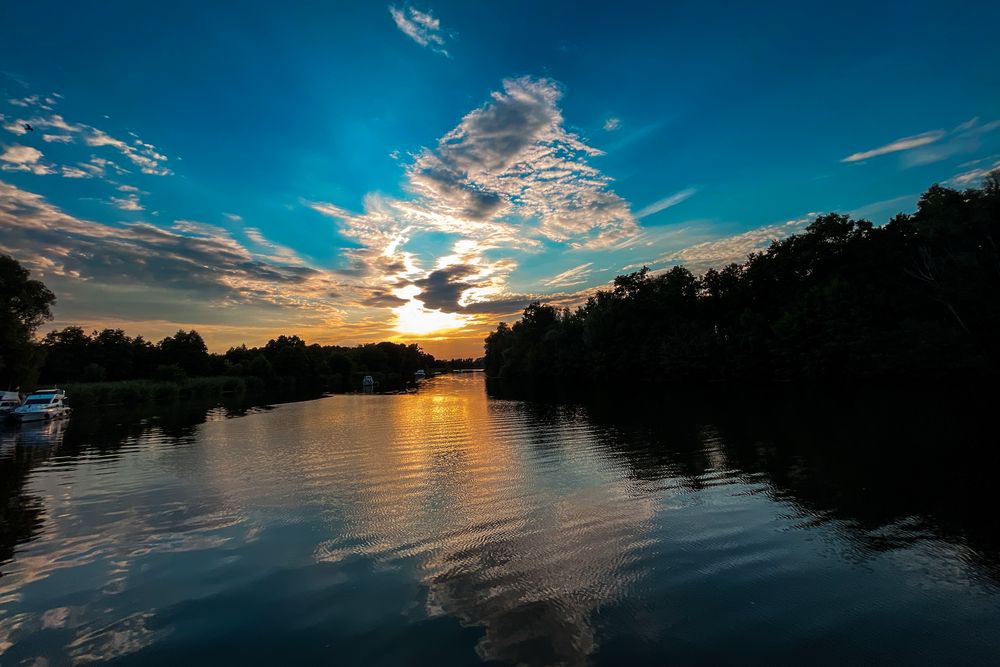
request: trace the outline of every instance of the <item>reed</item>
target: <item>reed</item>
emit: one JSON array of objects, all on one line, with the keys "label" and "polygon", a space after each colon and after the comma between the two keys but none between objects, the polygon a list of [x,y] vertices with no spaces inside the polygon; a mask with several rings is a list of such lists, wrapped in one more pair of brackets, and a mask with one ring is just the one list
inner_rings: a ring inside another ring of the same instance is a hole
[{"label": "reed", "polygon": [[177,382],[156,380],[129,380],[121,381],[67,384],[62,387],[66,392],[73,409],[87,410],[107,406],[133,406],[156,403],[167,403],[185,399],[207,399],[221,397],[225,395],[240,395],[246,393],[248,387],[244,378],[233,376],[214,376],[185,379]]}]

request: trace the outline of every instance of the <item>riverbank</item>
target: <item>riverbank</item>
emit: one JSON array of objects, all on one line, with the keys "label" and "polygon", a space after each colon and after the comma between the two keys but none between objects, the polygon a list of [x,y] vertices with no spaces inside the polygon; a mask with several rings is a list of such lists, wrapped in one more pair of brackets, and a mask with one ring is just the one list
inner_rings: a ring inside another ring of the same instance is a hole
[{"label": "riverbank", "polygon": [[248,393],[263,393],[263,383],[258,380],[231,376],[213,376],[172,381],[150,380],[134,380],[88,383],[73,383],[60,386],[65,390],[73,408],[77,410],[86,410],[98,407],[115,406],[131,407],[161,403],[171,403],[179,400],[219,398],[226,395],[242,396]]},{"label": "riverbank", "polygon": [[377,393],[399,393],[411,390],[415,383],[407,383],[397,374],[367,373],[355,373],[350,377],[332,376],[309,382],[299,381],[293,377],[276,377],[267,382],[256,376],[217,376],[186,378],[175,380],[157,380],[149,379],[59,384],[66,392],[73,408],[79,412],[108,407],[124,407],[129,408],[172,404],[181,401],[221,400],[227,398],[252,401],[287,402],[312,399],[327,394],[342,394],[362,391],[364,375],[373,375],[380,389]]}]

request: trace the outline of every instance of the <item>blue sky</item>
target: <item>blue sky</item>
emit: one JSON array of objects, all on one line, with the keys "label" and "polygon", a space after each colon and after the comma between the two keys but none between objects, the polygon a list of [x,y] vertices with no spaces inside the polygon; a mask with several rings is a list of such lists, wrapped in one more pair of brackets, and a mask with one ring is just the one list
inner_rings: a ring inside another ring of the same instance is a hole
[{"label": "blue sky", "polygon": [[539,295],[568,305],[625,270],[685,263],[696,271],[735,260],[779,236],[799,230],[819,211],[855,212],[880,224],[895,212],[911,210],[918,194],[934,181],[966,187],[1000,159],[1000,82],[995,35],[1000,9],[995,3],[865,3],[820,7],[799,3],[434,3],[340,3],[17,3],[5,8],[0,31],[0,113],[6,130],[0,131],[0,250],[16,256],[51,285],[59,298],[54,325],[117,326],[155,338],[182,327],[198,327],[215,349],[291,331],[324,343],[383,339],[416,340],[436,354],[477,354],[483,332]]}]

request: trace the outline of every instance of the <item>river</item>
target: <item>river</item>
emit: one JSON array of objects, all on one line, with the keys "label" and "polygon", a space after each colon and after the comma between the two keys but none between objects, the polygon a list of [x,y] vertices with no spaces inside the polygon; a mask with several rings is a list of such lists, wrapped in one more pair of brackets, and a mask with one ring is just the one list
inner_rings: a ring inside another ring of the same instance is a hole
[{"label": "river", "polygon": [[765,400],[774,409],[700,410],[665,402],[665,407],[555,405],[490,398],[479,375],[437,377],[406,395],[343,395],[275,406],[190,408],[145,417],[107,415],[0,430],[0,664],[58,665],[100,661],[143,664],[479,664],[483,661],[536,664],[854,664],[995,664],[1000,654],[1000,563],[994,493],[996,446],[970,421],[902,429],[899,414],[878,405],[862,420],[831,409],[805,413]]}]

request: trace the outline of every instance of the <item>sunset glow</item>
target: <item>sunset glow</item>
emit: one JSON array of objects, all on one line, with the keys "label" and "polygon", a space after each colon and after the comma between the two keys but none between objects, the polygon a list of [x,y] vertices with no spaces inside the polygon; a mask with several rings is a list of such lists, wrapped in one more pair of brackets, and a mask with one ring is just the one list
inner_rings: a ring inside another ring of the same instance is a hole
[{"label": "sunset glow", "polygon": [[[831,9],[793,69],[767,45],[783,43],[781,12],[737,13],[709,41],[690,37],[718,19],[709,7],[644,10],[641,22],[624,12],[592,22],[590,9],[576,8],[569,24],[496,6],[444,2],[435,6],[323,5],[267,25],[262,36],[236,16],[222,28],[207,14],[193,24],[163,7],[123,6],[107,17],[60,5],[60,39],[15,5],[0,30],[5,55],[0,87],[0,252],[16,258],[57,294],[53,320],[45,328],[112,326],[149,337],[196,327],[215,352],[292,332],[319,342],[351,345],[386,339],[433,343],[437,355],[479,356],[484,335],[536,299],[573,309],[620,273],[685,264],[695,273],[736,261],[808,226],[818,211],[856,212],[879,224],[914,207],[919,192],[933,181],[965,188],[978,184],[1000,155],[1000,101],[967,65],[991,58],[976,39],[949,40],[932,49],[877,39],[875,9]],[[159,25],[135,54],[127,25]],[[907,61],[891,78],[866,65],[883,57]],[[952,72],[945,90],[922,85],[927,70]],[[827,53],[840,52],[847,77],[830,75]],[[905,119],[885,114],[902,99],[907,99]],[[89,49],[72,48],[77,30],[88,35]],[[183,52],[176,52],[176,34],[194,35]],[[920,23],[919,12],[904,12],[905,20]],[[745,44],[746,25],[758,37]]]}]

